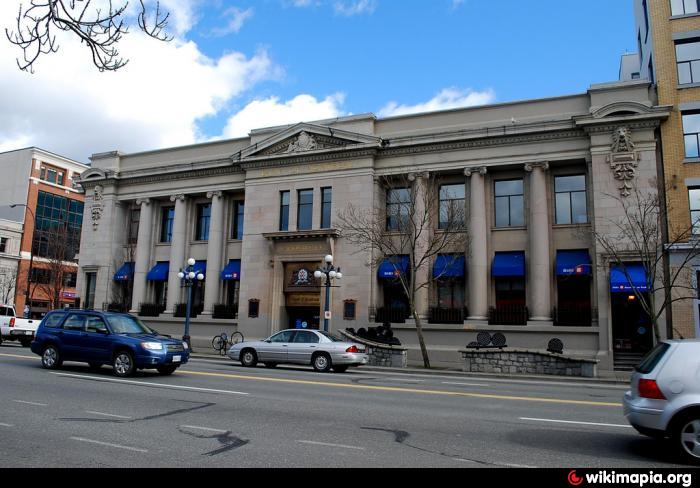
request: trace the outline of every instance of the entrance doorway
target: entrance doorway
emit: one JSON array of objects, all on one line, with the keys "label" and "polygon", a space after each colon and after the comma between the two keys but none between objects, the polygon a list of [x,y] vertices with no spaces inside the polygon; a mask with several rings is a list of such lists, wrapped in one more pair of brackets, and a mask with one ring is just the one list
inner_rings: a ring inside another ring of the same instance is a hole
[{"label": "entrance doorway", "polygon": [[615,369],[626,370],[631,369],[638,364],[642,357],[653,348],[654,339],[653,326],[650,317],[643,309],[638,297],[632,293],[611,293],[611,313],[613,337],[613,346],[615,365]]},{"label": "entrance doorway", "polygon": [[320,317],[321,315],[319,307],[296,307],[288,306],[286,308],[289,319],[289,328],[294,329],[305,329],[320,330]]}]

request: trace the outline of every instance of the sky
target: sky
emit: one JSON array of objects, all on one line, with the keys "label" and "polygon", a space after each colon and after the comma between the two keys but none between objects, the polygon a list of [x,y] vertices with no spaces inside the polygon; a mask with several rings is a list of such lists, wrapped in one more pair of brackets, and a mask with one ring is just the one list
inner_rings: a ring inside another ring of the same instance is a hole
[{"label": "sky", "polygon": [[[116,150],[134,152],[244,136],[252,129],[371,112],[379,117],[585,92],[591,84],[617,80],[621,54],[637,50],[632,0],[378,0],[160,0],[170,14],[168,29],[172,42],[153,41],[134,27],[119,43],[120,52],[130,62],[117,72],[100,72],[92,65],[89,51],[72,37],[59,32],[60,51],[38,58],[33,75],[19,70],[15,60],[22,53],[0,35],[0,152],[34,145],[88,164],[90,154]],[[31,0],[0,0],[0,27],[12,29],[20,5]],[[139,3],[132,0],[128,13]]]}]

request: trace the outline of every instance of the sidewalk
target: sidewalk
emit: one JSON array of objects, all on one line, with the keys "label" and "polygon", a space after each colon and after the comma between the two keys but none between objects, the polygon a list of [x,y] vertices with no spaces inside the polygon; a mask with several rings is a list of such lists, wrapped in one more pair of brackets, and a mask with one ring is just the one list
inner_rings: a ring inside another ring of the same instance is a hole
[{"label": "sidewalk", "polygon": [[[560,382],[564,381],[568,383],[623,385],[629,385],[632,372],[617,372],[612,376],[608,377],[588,378],[546,375],[506,374],[480,373],[469,373],[457,370],[449,369],[441,369],[435,368],[428,370],[418,367],[397,368],[370,366],[361,366],[362,371],[371,371],[381,373],[405,374],[410,375],[451,376],[457,378],[489,378],[515,380],[523,380],[553,382]],[[213,353],[204,353],[196,352],[191,354],[191,358],[227,361],[231,361],[227,356],[223,356]]]}]

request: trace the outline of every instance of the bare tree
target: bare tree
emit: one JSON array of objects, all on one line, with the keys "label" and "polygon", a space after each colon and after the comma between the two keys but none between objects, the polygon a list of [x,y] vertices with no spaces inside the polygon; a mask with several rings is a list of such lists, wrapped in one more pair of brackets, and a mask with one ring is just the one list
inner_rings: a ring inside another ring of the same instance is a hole
[{"label": "bare tree", "polygon": [[0,268],[0,304],[9,304],[14,297],[17,283],[17,270],[9,268]]},{"label": "bare tree", "polygon": [[[359,208],[351,204],[337,215],[343,237],[358,247],[359,251],[371,256],[371,264],[377,267],[387,258],[408,255],[409,263],[407,271],[397,259],[388,259],[394,266],[395,276],[407,298],[411,316],[415,322],[418,339],[425,368],[430,368],[430,361],[423,333],[423,324],[418,308],[418,293],[429,293],[431,283],[440,279],[457,258],[456,253],[464,255],[468,245],[468,239],[465,227],[465,210],[463,197],[460,205],[446,205],[441,207],[437,193],[438,185],[434,177],[410,174],[382,178],[382,183],[387,192],[387,202],[379,204],[374,208]],[[429,273],[431,266],[439,254],[451,255],[450,260],[442,271]]]},{"label": "bare tree", "polygon": [[[694,226],[670,229],[670,235],[665,237],[665,208],[659,194],[655,192],[644,192],[635,187],[625,195],[607,195],[616,200],[622,210],[622,216],[616,219],[606,219],[603,226],[597,225],[593,234],[597,242],[607,255],[608,262],[603,265],[611,264],[624,274],[643,310],[649,317],[652,323],[656,343],[660,340],[659,321],[674,303],[693,299],[697,296],[691,280],[692,264],[700,255],[700,241],[693,231]],[[641,264],[646,274],[646,282],[642,284],[632,278],[630,264]],[[668,253],[672,249],[677,251],[678,261],[667,269]],[[696,229],[700,222],[695,222]]]},{"label": "bare tree", "polygon": [[[124,34],[128,33],[130,19],[127,12],[128,1],[123,0],[114,5],[113,0],[25,0],[20,3],[15,30],[6,29],[6,35],[9,41],[22,50],[22,58],[17,58],[17,64],[21,70],[34,72],[34,64],[41,55],[58,52],[59,46],[56,36],[57,31],[64,31],[76,37],[90,49],[93,64],[101,71],[115,71],[126,65],[128,61],[121,57],[117,47]],[[165,32],[170,13],[162,13],[158,0],[153,7],[148,7],[144,2],[149,0],[140,0],[140,9],[136,21],[139,29],[149,36],[162,41],[172,40]]]},{"label": "bare tree", "polygon": [[44,274],[44,276],[35,280],[36,284],[34,290],[38,289],[48,300],[50,309],[60,309],[62,294],[66,286],[66,280],[68,273],[74,272],[74,268],[70,264],[74,261],[79,241],[79,231],[71,230],[65,222],[52,226],[49,230],[38,233],[35,246],[40,248],[38,254],[44,257],[42,266],[37,268],[37,274]]}]

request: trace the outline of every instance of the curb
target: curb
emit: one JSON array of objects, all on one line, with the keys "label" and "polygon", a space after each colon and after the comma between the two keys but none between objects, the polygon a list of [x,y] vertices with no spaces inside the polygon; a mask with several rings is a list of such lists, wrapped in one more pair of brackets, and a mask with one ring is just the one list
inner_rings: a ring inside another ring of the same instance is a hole
[{"label": "curb", "polygon": [[[362,366],[362,371],[367,371],[391,373],[436,376],[443,375],[467,378],[489,378],[515,380],[531,380],[555,382],[560,382],[565,381],[569,383],[623,385],[628,385],[630,380],[627,378],[587,378],[563,376],[543,375],[523,375],[515,374],[511,375],[503,374],[481,373],[468,373],[457,370],[441,369],[426,370],[421,368],[399,368],[368,366]],[[227,361],[231,360],[226,356],[193,353],[189,357],[200,359]]]}]

